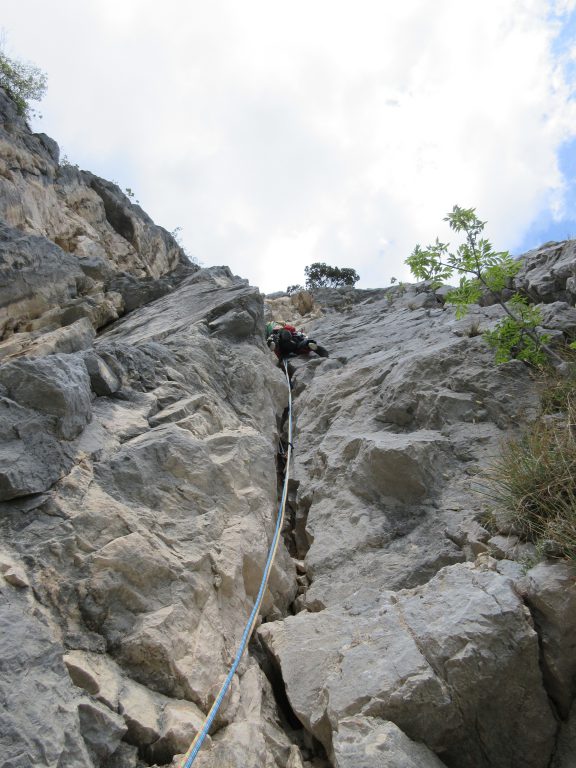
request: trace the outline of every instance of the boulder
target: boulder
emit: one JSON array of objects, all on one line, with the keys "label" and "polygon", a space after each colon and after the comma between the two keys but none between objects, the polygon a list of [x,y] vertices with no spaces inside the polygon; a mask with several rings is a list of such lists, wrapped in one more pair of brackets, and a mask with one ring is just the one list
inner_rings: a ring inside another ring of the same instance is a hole
[{"label": "boulder", "polygon": [[556,301],[549,304],[544,304],[538,307],[541,314],[542,320],[541,324],[545,332],[561,332],[567,340],[573,340],[576,335],[576,308],[565,302]]},{"label": "boulder", "polygon": [[91,351],[84,355],[83,359],[90,379],[90,386],[97,396],[108,396],[117,392],[121,385],[121,380],[105,361],[95,353]]},{"label": "boulder", "polygon": [[567,718],[576,697],[576,575],[573,568],[567,563],[543,562],[530,569],[519,583],[518,587],[531,611],[540,636],[541,644],[544,679],[549,694],[556,706],[562,718]]},{"label": "boulder", "polygon": [[22,359],[4,364],[0,369],[0,412],[4,428],[0,446],[0,500],[45,491],[71,468],[75,454],[73,439],[78,437],[92,417],[89,379],[81,359],[66,355],[54,355],[49,357],[36,359]]},{"label": "boulder", "polygon": [[553,242],[545,244],[539,248],[524,254],[521,267],[514,281],[514,286],[530,296],[536,302],[552,303],[556,301],[567,302],[573,305],[575,296],[573,292],[574,280],[576,273],[575,263],[576,259],[576,241],[570,240],[565,242]]},{"label": "boulder", "polygon": [[115,753],[128,729],[123,718],[103,705],[87,699],[80,702],[78,706],[80,726],[81,733],[90,755],[96,765],[100,764]]},{"label": "boulder", "polygon": [[541,679],[538,660],[538,638],[511,582],[493,571],[478,569],[469,564],[445,568],[423,587],[380,596],[377,607],[365,608],[361,601],[344,612],[301,613],[282,622],[264,624],[258,633],[281,671],[290,703],[300,721],[332,752],[341,720],[354,714],[393,721],[410,739],[420,742],[462,768],[485,766],[542,766],[552,752],[556,725]]},{"label": "boulder", "polygon": [[3,395],[22,407],[32,410],[52,420],[54,424],[56,435],[66,440],[72,440],[80,434],[91,418],[90,382],[84,366],[78,357],[65,355],[54,355],[49,357],[31,360],[23,359],[7,363],[0,368],[0,387]]}]

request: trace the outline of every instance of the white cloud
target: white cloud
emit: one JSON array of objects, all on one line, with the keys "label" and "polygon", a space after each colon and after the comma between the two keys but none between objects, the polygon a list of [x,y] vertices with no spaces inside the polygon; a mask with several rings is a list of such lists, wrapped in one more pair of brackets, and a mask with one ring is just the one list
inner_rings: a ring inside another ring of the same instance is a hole
[{"label": "white cloud", "polygon": [[556,157],[560,144],[576,134],[576,111],[552,45],[560,24],[553,14],[574,10],[574,0],[485,0],[481,5],[467,0],[408,0],[394,5],[375,0],[293,0],[290,4],[269,0],[213,0],[209,3],[172,0],[161,7],[151,0],[92,0],[85,2],[22,0],[5,11],[3,21],[14,54],[34,60],[49,72],[50,82],[42,128],[55,137],[73,160],[133,188],[149,213],[168,229],[183,226],[183,238],[190,251],[206,263],[224,263],[268,292],[303,280],[303,267],[313,260],[357,268],[365,285],[383,285],[393,276],[408,277],[402,263],[416,242],[426,242],[442,232],[441,219],[454,203],[476,206],[497,246],[512,248],[539,215],[563,211],[565,188]]}]

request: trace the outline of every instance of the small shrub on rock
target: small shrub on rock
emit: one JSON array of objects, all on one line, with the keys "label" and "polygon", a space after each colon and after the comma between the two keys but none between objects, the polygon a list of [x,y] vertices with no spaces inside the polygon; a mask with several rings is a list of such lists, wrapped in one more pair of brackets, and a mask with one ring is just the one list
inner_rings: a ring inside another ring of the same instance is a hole
[{"label": "small shrub on rock", "polygon": [[509,441],[503,448],[501,455],[489,472],[490,495],[504,516],[522,537],[536,544],[546,554],[570,559],[576,562],[576,383],[573,379],[570,386],[564,379],[546,388],[549,394],[542,397],[543,415],[532,423],[521,438]]},{"label": "small shrub on rock", "polygon": [[455,206],[445,219],[456,233],[463,232],[466,240],[453,252],[449,252],[449,244],[441,243],[437,237],[435,243],[423,249],[418,244],[406,262],[416,278],[430,281],[434,289],[451,279],[454,272],[460,276],[459,287],[446,295],[446,302],[455,305],[457,318],[463,317],[471,304],[477,303],[485,292],[491,293],[507,315],[493,330],[484,334],[485,339],[496,351],[496,362],[501,363],[513,359],[520,359],[539,367],[550,361],[560,365],[561,359],[548,345],[550,337],[536,331],[542,319],[537,308],[529,306],[526,299],[517,294],[506,300],[512,280],[520,268],[520,262],[514,260],[508,252],[496,252],[490,242],[481,236],[486,222],[481,221],[475,214],[475,209],[466,209]]}]

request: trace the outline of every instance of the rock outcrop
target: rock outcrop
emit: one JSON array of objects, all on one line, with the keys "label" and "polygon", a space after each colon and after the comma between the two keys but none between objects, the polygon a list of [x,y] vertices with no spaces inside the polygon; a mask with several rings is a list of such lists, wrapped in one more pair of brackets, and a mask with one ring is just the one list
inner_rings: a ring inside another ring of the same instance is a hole
[{"label": "rock outcrop", "polygon": [[86,317],[94,328],[100,328],[112,322],[125,312],[168,292],[179,278],[199,268],[190,263],[173,237],[157,225],[114,184],[59,160],[59,145],[44,134],[33,134],[8,97],[0,88],[0,359],[23,351],[35,352],[37,339],[47,331],[64,330],[56,337],[71,348],[57,350],[68,352],[90,346],[90,340],[63,331]]},{"label": "rock outcrop", "polygon": [[[274,525],[282,465],[287,385],[262,339],[265,314],[298,319],[332,354],[291,361],[295,427],[287,522],[255,634],[196,764],[200,768],[441,768],[572,768],[575,739],[576,655],[576,578],[567,563],[544,562],[525,569],[517,560],[535,555],[530,545],[484,526],[485,497],[478,492],[479,475],[507,435],[515,433],[538,409],[538,390],[529,369],[518,361],[496,367],[479,333],[493,324],[501,311],[495,306],[477,307],[462,321],[443,305],[443,294],[424,285],[365,291],[345,289],[264,300],[260,292],[222,266],[203,270],[188,264],[175,242],[112,184],[59,163],[57,146],[48,137],[31,134],[1,94],[1,132],[0,321],[0,623],[2,627],[0,749],[6,766],[71,766],[75,768],[137,768],[176,765],[201,726],[232,661],[256,595]],[[549,246],[529,256],[518,279],[535,300],[544,301],[543,323],[567,339],[575,332],[572,243]]]}]

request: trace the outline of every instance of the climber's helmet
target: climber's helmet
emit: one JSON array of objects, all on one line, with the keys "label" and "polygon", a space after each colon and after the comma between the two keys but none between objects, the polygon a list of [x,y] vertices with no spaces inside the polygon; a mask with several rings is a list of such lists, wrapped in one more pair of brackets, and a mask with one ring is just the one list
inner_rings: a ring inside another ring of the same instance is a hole
[{"label": "climber's helmet", "polygon": [[271,321],[266,324],[266,328],[265,330],[267,338],[274,330],[275,330],[283,325],[283,323],[278,321]]}]

